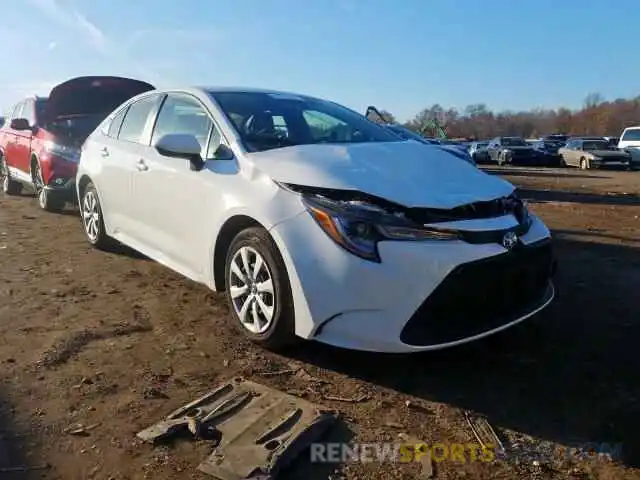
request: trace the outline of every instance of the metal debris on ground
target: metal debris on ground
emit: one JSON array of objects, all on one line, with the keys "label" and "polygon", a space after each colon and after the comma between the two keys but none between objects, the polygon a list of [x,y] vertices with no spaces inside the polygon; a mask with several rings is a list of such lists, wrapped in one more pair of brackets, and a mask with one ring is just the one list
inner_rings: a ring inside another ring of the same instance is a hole
[{"label": "metal debris on ground", "polygon": [[235,378],[192,402],[176,410],[159,422],[136,434],[142,440],[154,443],[176,434],[187,432],[197,438],[210,439],[216,441],[216,447],[210,456],[198,466],[198,470],[222,480],[273,479],[276,475],[336,421],[337,415],[310,402],[241,378]]},{"label": "metal debris on ground", "polygon": [[335,396],[327,395],[323,395],[323,399],[331,401],[336,401],[350,403],[360,403],[369,400],[370,396],[366,394],[359,395],[361,396],[351,398]]},{"label": "metal debris on ground", "polygon": [[476,440],[483,449],[488,448],[492,449],[495,453],[497,457],[503,457],[505,454],[505,449],[502,442],[486,418],[482,417],[476,416],[467,411],[464,414],[468,425]]}]

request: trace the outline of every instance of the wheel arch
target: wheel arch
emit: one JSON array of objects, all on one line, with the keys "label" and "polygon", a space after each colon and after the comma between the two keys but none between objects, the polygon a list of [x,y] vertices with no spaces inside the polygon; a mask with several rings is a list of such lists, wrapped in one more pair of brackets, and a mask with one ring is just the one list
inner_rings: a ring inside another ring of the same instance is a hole
[{"label": "wheel arch", "polygon": [[213,253],[213,282],[216,291],[224,291],[226,280],[225,269],[226,259],[228,250],[232,242],[236,235],[247,228],[256,227],[262,228],[268,232],[268,228],[254,218],[250,216],[242,214],[236,214],[226,220],[220,229],[216,238]]},{"label": "wheel arch", "polygon": [[89,175],[85,174],[83,174],[80,179],[77,185],[78,202],[80,205],[80,200],[81,200],[83,196],[87,186],[91,183],[92,183],[92,180]]}]

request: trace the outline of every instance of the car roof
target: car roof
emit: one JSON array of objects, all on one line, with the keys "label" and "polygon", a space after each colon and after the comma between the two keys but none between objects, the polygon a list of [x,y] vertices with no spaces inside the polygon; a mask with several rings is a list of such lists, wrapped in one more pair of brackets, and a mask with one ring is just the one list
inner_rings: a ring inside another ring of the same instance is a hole
[{"label": "car roof", "polygon": [[197,86],[196,89],[212,94],[223,93],[253,93],[274,94],[296,96],[306,98],[316,98],[308,95],[295,92],[249,87],[236,87],[214,86]]}]

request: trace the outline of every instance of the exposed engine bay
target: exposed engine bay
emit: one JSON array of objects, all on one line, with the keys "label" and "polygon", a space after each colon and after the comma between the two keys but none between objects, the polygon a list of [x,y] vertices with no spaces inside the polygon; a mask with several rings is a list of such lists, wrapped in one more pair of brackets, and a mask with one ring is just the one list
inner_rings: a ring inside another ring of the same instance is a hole
[{"label": "exposed engine bay", "polygon": [[286,184],[285,187],[297,193],[323,198],[335,202],[343,203],[345,207],[354,206],[373,214],[377,212],[395,216],[401,219],[420,225],[426,225],[449,222],[468,220],[493,218],[512,214],[520,224],[526,223],[528,216],[527,208],[524,202],[513,193],[506,197],[502,197],[488,201],[481,201],[463,205],[450,209],[442,209],[415,207],[407,207],[363,192],[348,190],[331,189],[290,184]]}]

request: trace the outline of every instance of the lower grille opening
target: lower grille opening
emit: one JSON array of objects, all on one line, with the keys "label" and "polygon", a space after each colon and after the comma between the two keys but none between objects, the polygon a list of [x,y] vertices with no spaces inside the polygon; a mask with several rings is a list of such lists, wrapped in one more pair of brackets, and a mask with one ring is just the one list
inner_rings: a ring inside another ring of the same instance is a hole
[{"label": "lower grille opening", "polygon": [[527,314],[541,302],[548,290],[554,262],[552,249],[550,241],[533,246],[522,245],[507,253],[462,265],[454,269],[427,299],[421,305],[402,330],[400,338],[403,343],[416,346],[440,344],[459,340],[497,328]]}]

